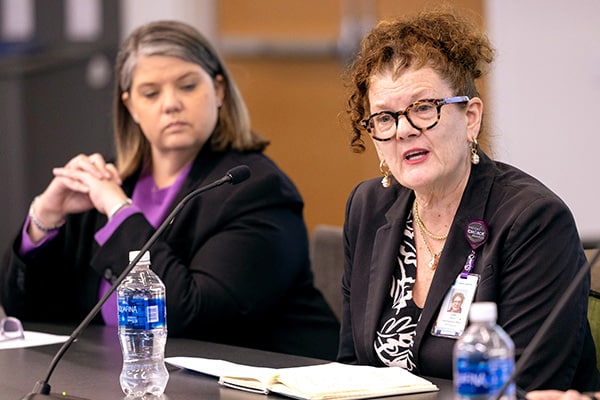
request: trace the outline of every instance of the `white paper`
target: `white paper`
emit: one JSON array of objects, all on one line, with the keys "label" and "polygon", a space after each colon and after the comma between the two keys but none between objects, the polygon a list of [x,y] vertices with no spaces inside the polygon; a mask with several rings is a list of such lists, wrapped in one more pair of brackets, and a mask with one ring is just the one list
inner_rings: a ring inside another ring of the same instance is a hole
[{"label": "white paper", "polygon": [[255,376],[259,376],[267,379],[278,371],[272,368],[258,367],[239,364],[223,360],[215,359],[209,359],[197,357],[169,357],[165,359],[166,362],[178,367],[188,369],[216,377],[227,376],[242,376],[246,375]]},{"label": "white paper", "polygon": [[24,338],[7,340],[0,337],[0,349],[10,349],[30,347],[46,345],[59,343],[63,343],[70,337],[68,336],[51,334],[32,331],[24,331]]}]

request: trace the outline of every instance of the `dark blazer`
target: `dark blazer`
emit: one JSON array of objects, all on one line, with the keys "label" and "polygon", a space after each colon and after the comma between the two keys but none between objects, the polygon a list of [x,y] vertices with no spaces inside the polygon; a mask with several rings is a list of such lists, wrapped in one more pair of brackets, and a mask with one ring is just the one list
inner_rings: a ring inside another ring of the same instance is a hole
[{"label": "dark blazer", "polygon": [[[329,359],[335,359],[340,325],[319,291],[315,289],[309,262],[307,233],[302,214],[303,202],[295,186],[273,162],[261,153],[215,152],[205,146],[195,161],[185,182],[172,207],[191,191],[221,178],[233,167],[244,164],[251,169],[250,179],[236,185],[227,184],[203,193],[189,202],[165,233],[150,250],[152,267],[165,284],[167,291],[167,319],[169,335],[173,335]],[[99,283],[102,276],[117,277],[127,265],[129,251],[141,248],[155,230],[140,212],[128,217],[101,248],[94,239],[94,234],[107,222],[104,215],[94,210],[71,216],[57,238],[26,259],[19,257],[20,234],[6,255],[0,268],[1,300],[7,313],[27,320],[46,321],[80,321],[96,303]],[[137,176],[124,182],[124,190],[131,196]],[[99,315],[94,322],[102,322]]]},{"label": "dark blazer", "polygon": [[[498,304],[498,322],[514,340],[517,360],[585,261],[585,256],[572,214],[564,203],[540,182],[516,168],[491,160],[482,153],[481,163],[473,167],[467,186],[452,225],[416,330],[413,349],[419,374],[451,379],[453,339],[432,336],[430,332],[441,308],[443,300],[462,269],[471,250],[464,234],[465,227],[472,220],[484,220],[489,226],[489,239],[478,251],[474,270],[480,277],[474,301],[492,301]],[[344,299],[340,345],[338,360],[351,363],[382,365],[374,351],[375,335],[385,298],[388,294],[393,270],[397,265],[397,255],[405,222],[414,198],[413,192],[395,183],[390,188],[384,189],[376,178],[359,184],[350,195],[347,205],[344,233],[345,251],[345,270],[342,283]],[[600,387],[594,345],[587,319],[587,300],[590,282],[588,277],[564,308],[517,380],[519,386],[528,390],[536,388],[595,390]]]}]

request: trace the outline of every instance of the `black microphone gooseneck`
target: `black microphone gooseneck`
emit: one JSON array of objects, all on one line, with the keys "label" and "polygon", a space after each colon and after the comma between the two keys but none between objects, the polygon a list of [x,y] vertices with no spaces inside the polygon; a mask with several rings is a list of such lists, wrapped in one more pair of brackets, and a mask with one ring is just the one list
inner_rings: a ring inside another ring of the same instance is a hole
[{"label": "black microphone gooseneck", "polygon": [[[550,328],[553,323],[555,323],[560,313],[579,285],[590,271],[592,266],[597,262],[600,257],[600,250],[597,250],[591,260],[586,262],[577,274],[559,299],[550,313],[546,318],[530,342],[525,348],[519,360],[515,363],[515,367],[508,380],[504,384],[496,395],[490,400],[499,400],[508,388],[515,380],[531,357],[538,348],[541,341]],[[517,397],[523,397],[523,393]],[[596,248],[600,248],[600,243]]]},{"label": "black microphone gooseneck", "polygon": [[31,393],[22,398],[22,400],[49,399],[70,399],[64,395],[54,396],[50,393],[51,387],[48,383],[55,368],[65,353],[80,334],[90,323],[97,314],[108,299],[116,290],[118,286],[126,277],[146,251],[152,246],[165,230],[173,221],[182,208],[186,205],[189,200],[206,191],[227,183],[234,185],[248,179],[250,175],[250,169],[245,165],[241,165],[231,169],[221,178],[208,185],[199,188],[191,192],[182,199],[165,219],[139,251],[138,255],[133,259],[113,283],[110,288],[83,320],[74,330],[55,355],[49,366],[44,380],[37,381]]}]

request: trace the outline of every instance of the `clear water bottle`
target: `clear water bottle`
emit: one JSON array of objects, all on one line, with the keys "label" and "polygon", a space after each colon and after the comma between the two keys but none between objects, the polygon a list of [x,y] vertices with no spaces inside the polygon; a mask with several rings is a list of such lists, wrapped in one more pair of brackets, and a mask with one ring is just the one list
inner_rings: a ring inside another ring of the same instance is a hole
[{"label": "clear water bottle", "polygon": [[[453,376],[455,395],[455,400],[489,400],[495,397],[514,371],[514,343],[505,331],[496,324],[497,312],[496,304],[492,302],[472,303],[469,313],[470,325],[455,344],[454,349],[454,367]],[[513,382],[507,388],[500,399],[506,400],[515,400],[515,386]]]},{"label": "clear water bottle", "polygon": [[[123,367],[120,376],[120,382],[123,392],[128,396],[142,397],[146,395],[161,396],[170,377],[164,362],[164,352],[167,336],[165,292],[165,287],[158,277],[150,268],[150,253],[146,251],[132,270],[117,288],[118,316],[118,332],[123,355]],[[139,251],[131,251],[129,255],[130,263],[137,255]]]}]

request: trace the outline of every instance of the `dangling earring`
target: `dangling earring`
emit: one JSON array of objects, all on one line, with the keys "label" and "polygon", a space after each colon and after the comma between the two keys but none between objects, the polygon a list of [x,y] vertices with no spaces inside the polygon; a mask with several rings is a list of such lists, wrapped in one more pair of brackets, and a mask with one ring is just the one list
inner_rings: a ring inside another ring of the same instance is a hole
[{"label": "dangling earring", "polygon": [[381,183],[384,188],[388,188],[391,184],[390,171],[387,165],[384,160],[381,160],[380,163],[379,168],[380,170],[384,175],[381,181]]},{"label": "dangling earring", "polygon": [[471,153],[471,157],[470,155],[472,165],[475,165],[479,164],[480,160],[480,156],[478,154],[478,144],[476,139],[475,137],[469,145]]}]

